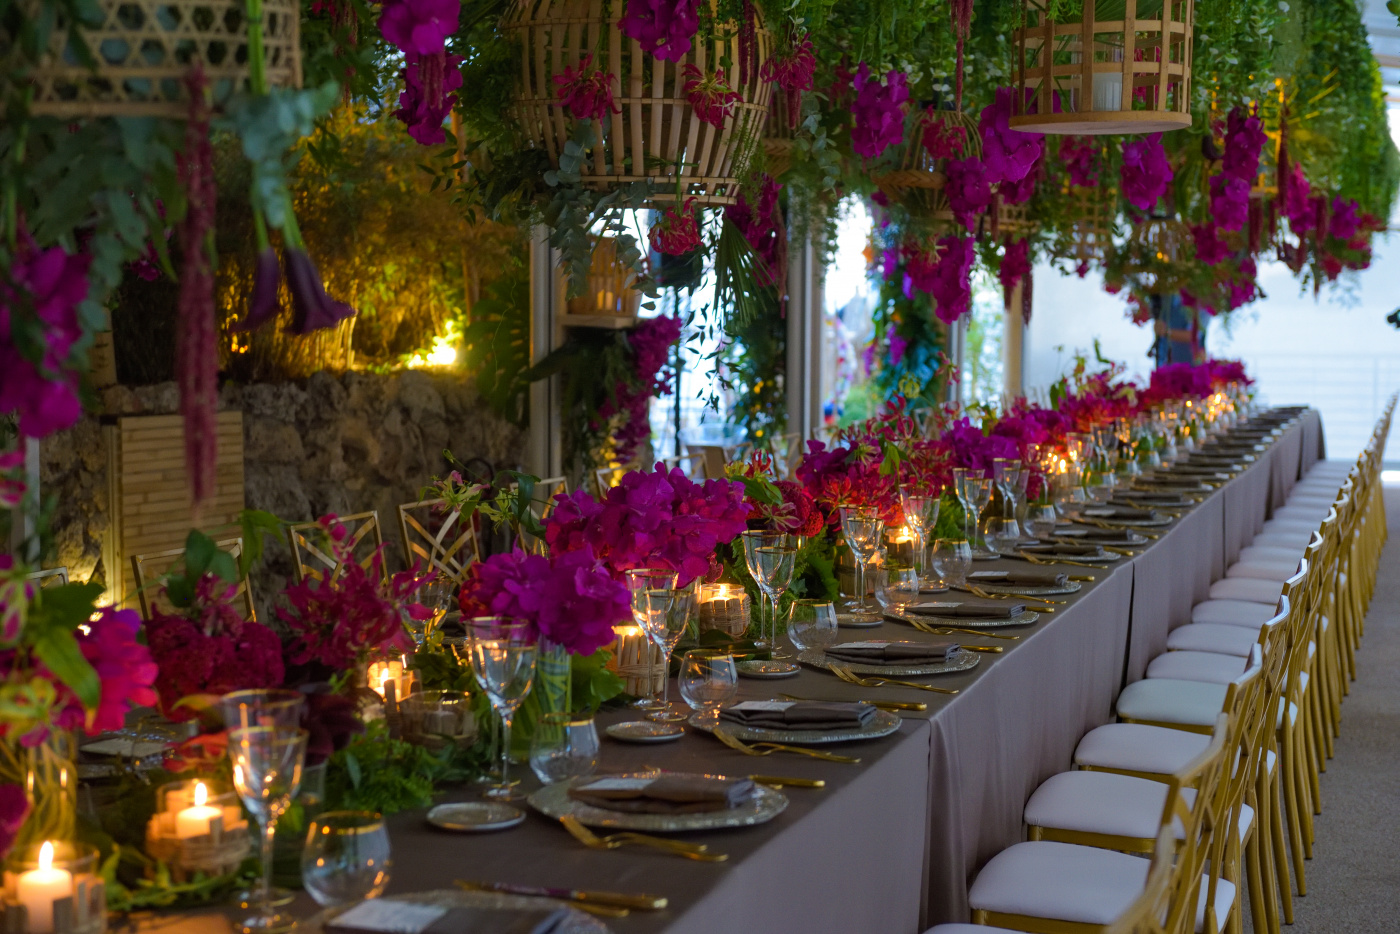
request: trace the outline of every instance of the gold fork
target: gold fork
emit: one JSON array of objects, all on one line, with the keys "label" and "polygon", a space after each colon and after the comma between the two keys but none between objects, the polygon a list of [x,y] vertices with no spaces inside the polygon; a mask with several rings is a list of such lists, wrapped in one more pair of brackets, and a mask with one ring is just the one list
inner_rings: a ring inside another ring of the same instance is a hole
[{"label": "gold fork", "polygon": [[842,680],[855,685],[864,687],[895,686],[909,687],[942,694],[955,695],[959,693],[959,689],[940,688],[935,686],[883,677],[875,677],[865,678],[854,674],[851,670],[835,665],[829,665],[830,670]]},{"label": "gold fork", "polygon": [[[1041,603],[1060,605],[1067,604],[1067,600],[1055,600],[1044,597],[1020,593],[1007,593],[1001,594],[988,592],[976,585],[968,585],[968,592],[985,599],[1012,599],[1029,600]],[[1053,612],[1052,609],[1045,612]]]},{"label": "gold fork", "polygon": [[590,849],[611,850],[629,844],[648,846],[671,854],[698,861],[719,862],[727,860],[727,854],[712,854],[708,852],[708,846],[703,844],[691,844],[630,832],[616,833],[600,837],[582,824],[574,815],[566,814],[560,817],[560,822],[573,837]]},{"label": "gold fork", "polygon": [[1023,552],[1015,555],[1008,555],[1008,557],[1016,557],[1036,565],[1043,566],[1069,565],[1088,568],[1099,569],[1103,569],[1098,565],[1066,559],[1049,560],[1033,556]]},{"label": "gold fork", "polygon": [[[965,628],[941,624],[936,624],[917,619],[911,616],[900,617],[919,631],[930,634],[943,635],[958,633],[990,638],[995,638],[1015,641],[1019,640],[1020,636],[999,634],[984,630]],[[985,650],[992,650],[992,647],[980,647]],[[972,647],[964,646],[961,647],[977,650]],[[997,647],[994,651],[1001,651]]]},{"label": "gold fork", "polygon": [[1076,522],[1093,526],[1099,528],[1117,531],[1132,531],[1154,541],[1160,537],[1160,533],[1151,532],[1142,527],[1127,525],[1112,525],[1090,518],[1080,517],[1075,520]]},{"label": "gold fork", "polygon": [[824,760],[849,764],[857,764],[862,760],[857,757],[852,757],[771,742],[761,742],[750,744],[744,742],[722,727],[716,727],[713,732],[716,737],[727,746],[747,755],[756,756],[764,756],[779,752],[787,752]]}]

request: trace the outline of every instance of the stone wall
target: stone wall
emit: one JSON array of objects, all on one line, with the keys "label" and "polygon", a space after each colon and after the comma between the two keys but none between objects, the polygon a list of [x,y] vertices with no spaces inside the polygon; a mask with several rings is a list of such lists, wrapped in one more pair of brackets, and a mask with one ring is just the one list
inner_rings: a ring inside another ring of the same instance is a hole
[{"label": "stone wall", "polygon": [[[266,510],[288,520],[309,520],[328,512],[346,514],[376,509],[379,513],[392,568],[402,565],[396,506],[416,499],[431,477],[444,475],[450,468],[442,453],[446,448],[460,461],[482,460],[495,469],[519,467],[523,459],[524,433],[485,410],[472,384],[459,376],[421,371],[407,371],[386,375],[353,372],[315,374],[309,380],[276,384],[226,385],[221,392],[221,408],[242,408],[244,430],[246,507]],[[75,579],[106,578],[100,565],[102,536],[107,532],[107,456],[98,417],[86,416],[74,428],[45,439],[41,447],[41,485],[44,495],[57,494],[58,505],[53,521],[58,563],[69,565]],[[104,392],[105,415],[168,414],[177,410],[178,396],[173,382],[140,388],[115,387]],[[261,614],[266,612],[266,594],[279,593],[292,569],[286,549],[272,549],[253,580]]]}]

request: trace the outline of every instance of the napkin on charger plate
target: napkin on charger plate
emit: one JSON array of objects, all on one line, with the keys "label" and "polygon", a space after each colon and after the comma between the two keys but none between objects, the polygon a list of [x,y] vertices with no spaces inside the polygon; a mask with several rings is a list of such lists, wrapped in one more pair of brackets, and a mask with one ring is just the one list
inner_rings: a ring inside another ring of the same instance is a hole
[{"label": "napkin on charger plate", "polygon": [[952,653],[959,648],[956,642],[927,642],[897,641],[891,642],[865,641],[834,645],[827,648],[824,653],[830,662],[902,666],[912,666],[945,662]]},{"label": "napkin on charger plate", "polygon": [[1025,612],[1024,604],[1008,602],[984,603],[968,601],[922,601],[904,605],[902,609],[905,613],[973,619],[1011,619]]},{"label": "napkin on charger plate", "polygon": [[[1078,526],[1069,526],[1067,527],[1057,527],[1053,533],[1054,537],[1063,537],[1088,541],[1121,541],[1128,540],[1130,533],[1124,529]],[[1063,546],[1052,549],[1063,552]]]},{"label": "napkin on charger plate", "polygon": [[1087,506],[1080,511],[1081,516],[1098,519],[1138,520],[1150,520],[1156,518],[1156,514],[1152,509],[1127,506],[1109,505]]},{"label": "napkin on charger plate", "polygon": [[677,814],[726,810],[741,806],[756,794],[756,784],[749,779],[729,779],[695,775],[663,775],[655,778],[619,777],[602,777],[571,788],[568,793],[570,797],[585,804],[609,810],[636,813]]},{"label": "napkin on charger plate", "polygon": [[1101,552],[1101,547],[1097,544],[1050,543],[1039,545],[1023,545],[1018,548],[1020,552],[1038,556],[1044,556],[1055,555],[1081,557],[1091,557],[1098,556]]},{"label": "napkin on charger plate", "polygon": [[439,905],[395,899],[369,899],[337,916],[326,924],[327,934],[551,934],[562,929],[572,913],[568,907],[529,909],[514,909]]},{"label": "napkin on charger plate", "polygon": [[720,710],[720,720],[742,726],[768,729],[813,730],[855,729],[866,725],[875,718],[877,710],[867,703],[847,703],[800,701],[745,701]]},{"label": "napkin on charger plate", "polygon": [[1019,586],[1065,587],[1070,576],[1066,573],[1036,568],[1022,568],[1011,570],[979,570],[970,572],[967,576],[969,584],[977,585],[988,584]]}]

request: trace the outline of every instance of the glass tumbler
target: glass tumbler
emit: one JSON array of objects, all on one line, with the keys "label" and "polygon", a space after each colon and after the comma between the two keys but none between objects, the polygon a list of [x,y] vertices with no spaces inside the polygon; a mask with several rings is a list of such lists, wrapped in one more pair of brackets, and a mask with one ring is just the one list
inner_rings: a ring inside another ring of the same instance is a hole
[{"label": "glass tumbler", "polygon": [[323,907],[338,907],[381,895],[390,879],[392,863],[389,837],[380,814],[362,811],[331,811],[322,813],[310,825],[301,860],[302,879],[307,892]]},{"label": "glass tumbler", "polygon": [[551,712],[542,715],[538,721],[532,738],[529,764],[537,778],[545,785],[593,774],[597,767],[600,753],[599,739],[593,716],[563,712]]}]

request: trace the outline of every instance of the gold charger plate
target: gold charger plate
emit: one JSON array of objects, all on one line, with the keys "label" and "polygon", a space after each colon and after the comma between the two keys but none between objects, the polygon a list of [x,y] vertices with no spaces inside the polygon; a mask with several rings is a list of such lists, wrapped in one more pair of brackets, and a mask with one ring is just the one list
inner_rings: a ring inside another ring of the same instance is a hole
[{"label": "gold charger plate", "polygon": [[[741,806],[716,811],[675,814],[651,814],[614,811],[589,805],[569,797],[568,790],[575,784],[588,784],[603,779],[634,780],[639,781],[659,778],[659,771],[625,773],[614,775],[594,775],[546,785],[528,796],[527,803],[546,816],[557,820],[568,814],[589,826],[648,832],[688,832],[752,826],[768,822],[784,811],[789,801],[784,794],[768,786],[757,785],[755,795]],[[723,778],[727,776],[697,775],[693,777]]]}]

